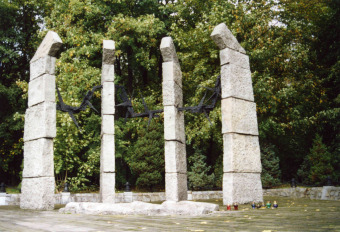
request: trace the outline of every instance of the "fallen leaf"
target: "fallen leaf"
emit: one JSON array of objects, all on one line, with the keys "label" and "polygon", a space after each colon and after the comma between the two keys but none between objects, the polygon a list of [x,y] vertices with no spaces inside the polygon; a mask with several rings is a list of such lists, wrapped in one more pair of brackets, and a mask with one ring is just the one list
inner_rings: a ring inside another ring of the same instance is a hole
[{"label": "fallen leaf", "polygon": [[199,224],[207,224],[207,222],[202,222]]},{"label": "fallen leaf", "polygon": [[264,230],[261,232],[271,232],[271,230]]},{"label": "fallen leaf", "polygon": [[176,222],[178,223],[174,223],[178,225],[181,223]]},{"label": "fallen leaf", "polygon": [[316,211],[320,211],[320,209],[316,209]]}]

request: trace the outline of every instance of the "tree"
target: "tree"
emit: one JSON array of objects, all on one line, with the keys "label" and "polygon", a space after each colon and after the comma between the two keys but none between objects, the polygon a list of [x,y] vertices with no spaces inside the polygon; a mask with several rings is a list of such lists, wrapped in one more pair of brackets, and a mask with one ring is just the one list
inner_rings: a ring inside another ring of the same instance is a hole
[{"label": "tree", "polygon": [[49,4],[42,3],[41,1],[4,0],[0,2],[0,119],[1,123],[0,128],[0,182],[4,181],[9,185],[14,185],[20,183],[20,174],[23,155],[23,131],[24,119],[23,115],[26,107],[27,95],[23,93],[27,92],[27,82],[29,78],[29,62],[31,57],[33,57],[38,41],[37,33],[42,22],[42,18],[49,12]]},{"label": "tree", "polygon": [[207,165],[206,160],[206,156],[202,154],[202,152],[196,150],[196,153],[195,153],[189,157],[189,164],[190,168],[188,172],[189,189],[195,190],[210,189],[215,186],[214,181],[215,177],[214,173],[209,174],[210,168],[212,167]]},{"label": "tree", "polygon": [[262,170],[261,177],[262,185],[265,187],[269,187],[278,186],[281,182],[280,177],[281,179],[281,171],[279,165],[279,159],[276,154],[275,148],[272,144],[267,146],[262,146],[261,149],[261,156]]},{"label": "tree", "polygon": [[304,161],[301,166],[301,167],[298,171],[298,175],[303,183],[317,185],[324,184],[328,176],[332,176],[334,181],[334,165],[333,161],[335,157],[333,157],[326,145],[322,141],[322,137],[317,133],[313,141],[313,145],[311,149],[310,148],[310,153],[306,156]]}]

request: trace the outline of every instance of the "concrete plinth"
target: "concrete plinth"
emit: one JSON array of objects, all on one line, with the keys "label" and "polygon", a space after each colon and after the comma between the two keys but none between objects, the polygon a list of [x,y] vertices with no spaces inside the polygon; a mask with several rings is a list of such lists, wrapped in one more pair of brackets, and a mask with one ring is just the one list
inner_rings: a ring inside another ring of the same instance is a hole
[{"label": "concrete plinth", "polygon": [[119,203],[115,204],[93,203],[83,202],[79,203],[73,202],[67,204],[65,208],[60,209],[59,212],[64,213],[88,214],[99,215],[151,215],[155,216],[176,215],[181,215],[196,216],[208,214],[219,210],[219,206],[215,204],[199,202],[181,201],[182,202],[169,201],[165,201],[160,205],[136,201],[131,203]]}]

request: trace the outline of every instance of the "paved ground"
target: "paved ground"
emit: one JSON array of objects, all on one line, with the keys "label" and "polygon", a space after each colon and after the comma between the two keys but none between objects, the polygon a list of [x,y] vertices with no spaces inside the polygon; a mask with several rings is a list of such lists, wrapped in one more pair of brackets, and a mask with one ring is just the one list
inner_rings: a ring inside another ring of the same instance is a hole
[{"label": "paved ground", "polygon": [[[226,211],[224,206],[220,207],[220,211],[213,214],[198,217],[178,216],[150,217],[152,216],[122,216],[92,215],[60,214],[57,210],[51,211],[42,211],[20,210],[18,206],[0,206],[0,231],[74,231],[179,231],[259,231],[263,232],[284,231],[340,231],[340,201],[328,201],[301,199],[265,197],[265,201],[278,201],[279,209],[251,209],[250,205],[240,205],[238,211]],[[213,202],[221,204],[221,200]]]}]

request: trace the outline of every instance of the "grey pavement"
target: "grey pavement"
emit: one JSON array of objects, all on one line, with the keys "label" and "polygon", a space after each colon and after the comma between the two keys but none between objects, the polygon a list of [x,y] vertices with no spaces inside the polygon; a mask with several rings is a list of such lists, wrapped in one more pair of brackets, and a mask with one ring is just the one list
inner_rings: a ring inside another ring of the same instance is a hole
[{"label": "grey pavement", "polygon": [[[259,231],[263,232],[284,231],[340,231],[340,201],[329,201],[275,197],[265,197],[265,201],[277,201],[279,205],[279,209],[251,209],[250,205],[240,205],[238,211],[227,211],[225,206],[220,207],[220,211],[216,213],[204,216],[181,216],[177,215],[171,216],[137,216],[123,215],[125,216],[99,215],[61,214],[58,210],[48,211],[20,210],[19,206],[0,206],[0,231],[87,231]],[[222,200],[217,201],[208,201],[221,204]],[[63,207],[59,204],[57,208]]]}]

